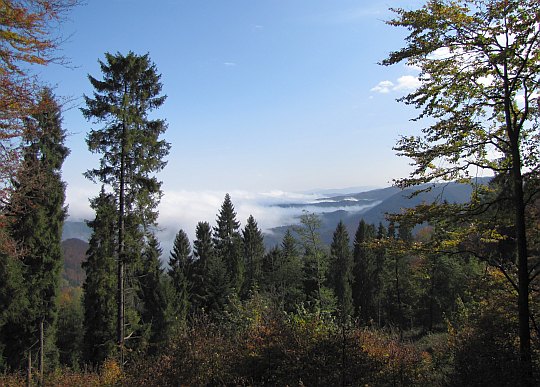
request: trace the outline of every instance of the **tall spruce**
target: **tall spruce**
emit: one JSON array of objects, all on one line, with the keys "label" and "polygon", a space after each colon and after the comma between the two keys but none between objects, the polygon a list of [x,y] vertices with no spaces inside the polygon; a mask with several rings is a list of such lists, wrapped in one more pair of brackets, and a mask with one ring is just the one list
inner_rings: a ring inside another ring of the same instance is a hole
[{"label": "tall spruce", "polygon": [[23,210],[17,213],[11,228],[12,237],[21,246],[23,267],[22,274],[29,306],[24,312],[24,318],[13,334],[13,344],[8,350],[7,360],[11,367],[18,368],[26,357],[24,353],[40,338],[40,326],[43,326],[45,338],[45,351],[41,357],[50,366],[55,366],[58,360],[55,335],[58,304],[60,273],[62,266],[61,240],[63,224],[66,216],[65,199],[65,185],[61,177],[61,167],[69,152],[64,144],[65,132],[61,125],[61,110],[51,90],[46,88],[41,91],[36,108],[36,113],[27,119],[26,125],[31,128],[24,139],[25,143],[23,150],[24,160],[15,183],[15,190],[11,198],[11,205]]},{"label": "tall spruce", "polygon": [[264,242],[264,238],[261,230],[259,229],[256,221],[251,214],[248,219],[245,227],[242,231],[242,239],[244,252],[245,278],[242,295],[247,296],[250,292],[259,288],[261,277],[261,266],[265,251]]},{"label": "tall spruce", "polygon": [[175,238],[172,251],[170,253],[168,274],[171,280],[172,290],[172,302],[171,309],[173,314],[172,318],[178,325],[182,325],[186,320],[189,309],[189,303],[192,291],[192,285],[194,276],[193,259],[191,252],[191,248],[187,234],[183,230],[179,230]]},{"label": "tall spruce", "polygon": [[94,220],[88,222],[88,226],[92,229],[86,261],[81,264],[86,274],[83,286],[84,332],[83,357],[85,362],[95,365],[99,365],[106,359],[116,353],[115,334],[116,319],[115,315],[116,305],[115,293],[117,289],[115,270],[117,265],[116,257],[117,241],[117,204],[114,195],[105,192],[103,187],[100,194],[91,201],[91,207],[95,212]]},{"label": "tall spruce", "polygon": [[350,247],[349,245],[350,241],[348,233],[344,223],[340,220],[333,235],[333,240],[331,244],[330,266],[330,283],[336,296],[339,310],[343,318],[347,318],[352,315],[353,309],[352,289],[353,277],[352,268],[353,270],[353,264]]},{"label": "tall spruce", "polygon": [[214,246],[216,255],[222,260],[226,267],[230,283],[231,290],[238,295],[242,288],[244,282],[245,272],[245,266],[242,251],[242,239],[239,230],[240,224],[236,219],[236,213],[229,194],[226,194],[224,200],[217,218],[217,225],[214,229],[213,238]]},{"label": "tall spruce", "polygon": [[120,347],[123,361],[125,330],[124,315],[125,305],[124,291],[125,277],[125,265],[128,259],[126,241],[128,241],[126,220],[129,215],[132,230],[139,230],[155,224],[157,219],[156,208],[162,195],[161,184],[154,175],[166,166],[164,158],[169,152],[170,144],[158,138],[166,131],[165,121],[158,119],[150,119],[148,114],[163,104],[166,97],[161,95],[162,85],[155,65],[151,62],[148,54],[139,56],[130,51],[127,55],[105,53],[105,61],[98,61],[104,78],[100,80],[89,75],[88,77],[94,89],[93,98],[85,96],[86,108],[81,109],[85,118],[99,124],[104,124],[103,128],[90,131],[87,138],[88,147],[91,152],[101,154],[100,167],[86,171],[86,177],[110,186],[117,200],[118,233],[117,240],[117,341]]}]

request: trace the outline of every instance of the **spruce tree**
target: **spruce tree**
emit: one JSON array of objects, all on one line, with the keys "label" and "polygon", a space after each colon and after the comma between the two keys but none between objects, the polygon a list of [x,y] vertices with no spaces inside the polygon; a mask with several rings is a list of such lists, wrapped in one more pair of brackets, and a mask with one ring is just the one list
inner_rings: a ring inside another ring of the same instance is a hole
[{"label": "spruce tree", "polygon": [[220,255],[216,254],[212,240],[212,230],[208,222],[199,222],[196,228],[196,238],[194,242],[194,274],[193,278],[194,286],[192,299],[191,303],[195,312],[204,312],[213,315],[217,315],[222,312],[230,294],[230,284],[227,269]]},{"label": "spruce tree", "polygon": [[65,133],[61,125],[61,114],[60,107],[50,89],[45,88],[41,91],[34,116],[28,118],[26,125],[32,129],[27,131],[23,152],[24,160],[15,183],[15,190],[11,198],[11,205],[23,210],[17,214],[11,228],[12,236],[22,249],[23,277],[29,306],[24,312],[24,319],[16,331],[15,336],[19,335],[8,359],[11,366],[17,369],[25,358],[24,352],[40,337],[40,326],[43,326],[45,339],[44,357],[47,366],[55,366],[58,361],[55,334],[58,309],[57,297],[59,290],[60,273],[62,266],[61,239],[64,220],[66,216],[65,199],[65,184],[61,178],[61,167],[70,150],[64,145]]},{"label": "spruce tree", "polygon": [[100,194],[91,201],[91,206],[96,215],[93,221],[89,221],[88,225],[92,230],[86,261],[81,264],[86,274],[83,286],[84,334],[83,355],[85,362],[96,365],[100,364],[115,353],[116,299],[115,294],[117,287],[115,271],[117,264],[116,260],[117,236],[117,205],[114,195],[105,192],[103,187]]},{"label": "spruce tree", "polygon": [[353,262],[349,245],[349,236],[345,226],[340,220],[333,235],[333,240],[331,246],[331,257],[330,280],[331,285],[337,298],[338,307],[343,317],[346,318],[352,315],[353,310],[352,289],[353,276],[352,273]]},{"label": "spruce tree", "polygon": [[168,335],[169,328],[167,318],[167,303],[165,285],[163,279],[163,273],[162,264],[160,258],[162,251],[158,241],[154,235],[150,233],[147,237],[147,242],[143,252],[142,266],[139,273],[139,298],[141,302],[141,334],[144,342],[141,349],[147,349],[150,354],[156,353],[159,348],[164,345]]},{"label": "spruce tree", "polygon": [[278,276],[279,281],[283,294],[283,305],[286,311],[290,312],[296,310],[305,297],[303,290],[303,266],[302,257],[297,247],[298,243],[288,228],[281,243],[281,264],[279,265]]},{"label": "spruce tree", "polygon": [[355,239],[353,245],[353,276],[354,280],[353,287],[353,297],[356,313],[361,321],[365,324],[377,320],[377,301],[380,296],[382,267],[382,262],[378,262],[374,249],[369,245],[375,237],[375,225],[369,225],[361,218],[355,235]]},{"label": "spruce tree", "polygon": [[[161,197],[161,184],[154,175],[166,166],[164,158],[169,152],[170,144],[158,138],[167,130],[164,120],[149,118],[148,114],[163,104],[166,97],[161,95],[162,85],[156,67],[150,60],[148,54],[140,56],[130,52],[126,55],[105,53],[105,62],[99,61],[104,80],[88,77],[95,90],[92,98],[85,96],[86,108],[81,109],[85,118],[104,125],[102,129],[91,130],[87,138],[88,149],[92,152],[102,154],[99,168],[88,170],[85,176],[94,181],[99,181],[111,187],[117,200],[118,235],[117,241],[117,339],[123,359],[125,318],[125,265],[129,259],[127,242],[131,239],[137,243],[141,236],[128,236],[129,228],[136,232],[156,224],[157,214],[156,208]],[[128,272],[135,273],[136,269],[128,267]]]},{"label": "spruce tree", "polygon": [[255,290],[259,287],[261,278],[261,266],[265,251],[264,244],[264,240],[262,232],[258,227],[257,222],[251,214],[248,219],[245,227],[242,233],[242,239],[244,250],[245,280],[242,295],[247,296],[251,291]]},{"label": "spruce tree", "polygon": [[172,290],[172,302],[171,309],[173,314],[172,319],[177,323],[174,325],[182,325],[186,320],[189,309],[189,300],[191,296],[193,275],[193,258],[191,254],[191,248],[187,234],[183,230],[179,230],[174,240],[173,249],[170,253],[168,274],[171,280]]},{"label": "spruce tree", "polygon": [[214,229],[213,238],[214,246],[216,255],[222,260],[225,265],[230,281],[231,290],[238,295],[242,288],[244,282],[245,268],[242,251],[242,239],[239,230],[240,224],[236,219],[236,213],[229,194],[226,194],[221,208],[217,218],[217,225]]}]

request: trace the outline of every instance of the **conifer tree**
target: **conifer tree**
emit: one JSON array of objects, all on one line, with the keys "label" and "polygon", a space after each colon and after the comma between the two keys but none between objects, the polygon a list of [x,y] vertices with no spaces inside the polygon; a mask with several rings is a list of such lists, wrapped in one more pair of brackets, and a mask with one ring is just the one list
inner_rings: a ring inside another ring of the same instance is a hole
[{"label": "conifer tree", "polygon": [[185,322],[189,309],[189,300],[191,297],[192,283],[194,275],[193,258],[191,255],[191,248],[187,234],[183,230],[179,230],[174,240],[173,249],[170,253],[168,274],[171,279],[173,297],[171,307],[173,315],[173,320],[179,324]]},{"label": "conifer tree", "polygon": [[262,232],[258,227],[257,222],[251,214],[248,219],[245,227],[242,233],[242,239],[244,250],[245,280],[244,285],[243,295],[246,296],[253,290],[259,288],[261,277],[261,266],[265,251],[264,244],[264,240]]},{"label": "conifer tree", "polygon": [[87,257],[82,266],[86,273],[83,290],[84,326],[84,336],[83,355],[85,362],[98,365],[115,353],[116,298],[115,294],[117,287],[115,272],[117,264],[116,260],[117,214],[117,204],[113,194],[105,192],[103,187],[100,194],[91,201],[91,206],[96,215],[93,221],[89,221],[88,225],[92,230]]},{"label": "conifer tree", "polygon": [[242,288],[244,282],[245,268],[242,251],[242,239],[239,230],[240,224],[236,219],[236,213],[229,194],[226,194],[221,208],[217,218],[217,225],[214,229],[213,238],[215,253],[224,263],[229,277],[231,290],[238,295]]},{"label": "conifer tree", "polygon": [[287,229],[281,244],[281,262],[280,269],[278,272],[278,277],[282,287],[284,301],[283,303],[286,311],[292,311],[296,310],[297,306],[302,302],[305,297],[302,287],[303,277],[303,267],[301,254],[299,252],[297,246],[298,243],[289,229]]},{"label": "conifer tree", "polygon": [[194,264],[194,287],[192,299],[192,304],[196,312],[201,311],[215,315],[222,312],[230,294],[230,286],[228,273],[225,264],[220,256],[216,254],[212,241],[212,230],[208,222],[199,222],[196,228],[196,238],[194,242],[194,255],[195,259]]},{"label": "conifer tree", "polygon": [[337,297],[338,307],[343,317],[351,316],[353,311],[352,288],[353,277],[352,272],[353,263],[349,243],[349,236],[345,226],[340,220],[333,235],[333,240],[331,246],[331,253],[330,282],[336,296]]},{"label": "conifer tree", "polygon": [[164,344],[168,334],[169,328],[167,318],[167,304],[166,293],[163,278],[163,271],[160,259],[162,250],[157,239],[152,233],[147,236],[148,240],[143,253],[142,266],[139,274],[140,282],[139,298],[141,302],[142,309],[141,314],[141,330],[150,354],[156,353],[159,348]]},{"label": "conifer tree", "polygon": [[294,228],[295,232],[299,235],[301,245],[304,251],[303,264],[304,276],[303,274],[304,289],[308,302],[311,303],[315,311],[329,311],[333,310],[335,302],[333,292],[325,285],[329,264],[328,255],[320,237],[321,220],[316,214],[305,212],[300,218],[301,226]]},{"label": "conifer tree", "polygon": [[[128,236],[129,229],[138,232],[156,223],[157,215],[156,208],[161,197],[161,184],[154,175],[166,166],[164,158],[169,152],[170,144],[158,138],[166,131],[165,121],[158,119],[150,119],[148,114],[163,104],[166,97],[161,95],[162,84],[155,65],[151,62],[148,54],[139,56],[130,51],[127,55],[105,53],[105,62],[99,61],[104,80],[88,77],[94,89],[93,98],[85,96],[86,108],[81,109],[85,118],[104,125],[103,129],[91,130],[86,140],[90,151],[102,154],[99,168],[88,170],[85,175],[90,179],[111,186],[118,203],[117,212],[118,221],[117,252],[117,339],[123,359],[125,331],[125,290],[125,265],[129,259],[127,242],[132,238],[135,248],[140,236]],[[128,272],[134,273],[136,269],[128,267]]]},{"label": "conifer tree", "polygon": [[370,243],[375,237],[375,229],[374,225],[369,225],[361,218],[355,236],[353,254],[354,267],[353,272],[354,281],[353,290],[353,299],[356,312],[362,322],[367,323],[371,321],[375,321],[377,316],[377,305],[380,294],[383,265],[381,261],[377,259],[378,256],[370,245]]},{"label": "conifer tree", "polygon": [[58,353],[55,343],[55,335],[58,306],[57,300],[62,263],[61,242],[62,230],[66,212],[64,205],[65,195],[65,184],[61,179],[61,167],[70,150],[64,145],[65,132],[61,126],[61,114],[60,107],[50,89],[44,88],[40,94],[35,114],[27,120],[27,126],[32,127],[25,139],[24,160],[15,183],[15,191],[12,196],[11,205],[23,210],[17,214],[11,228],[12,235],[22,248],[23,277],[28,301],[28,308],[25,312],[24,321],[17,330],[19,336],[17,347],[11,349],[16,356],[7,359],[13,367],[18,367],[25,357],[23,353],[39,338],[40,325],[43,326],[45,338],[45,361],[48,366],[56,366],[58,359]]}]

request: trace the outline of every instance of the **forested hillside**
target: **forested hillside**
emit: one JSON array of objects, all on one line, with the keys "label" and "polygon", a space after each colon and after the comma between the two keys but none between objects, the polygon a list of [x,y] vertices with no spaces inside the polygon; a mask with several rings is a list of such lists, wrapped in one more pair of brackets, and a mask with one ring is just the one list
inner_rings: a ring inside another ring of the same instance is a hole
[{"label": "forested hillside", "polygon": [[[263,232],[257,212],[239,219],[233,191],[225,195],[212,221],[199,220],[192,231],[177,227],[171,251],[162,249],[158,208],[166,192],[161,178],[172,154],[185,152],[183,162],[167,177],[181,181],[210,152],[219,153],[222,165],[212,165],[228,177],[241,168],[225,156],[226,147],[207,138],[195,157],[181,144],[170,143],[169,132],[189,129],[173,127],[161,115],[167,102],[162,76],[148,52],[105,52],[87,78],[87,88],[78,111],[87,123],[85,171],[80,171],[97,192],[89,201],[91,220],[66,227],[68,207],[63,169],[71,151],[67,144],[72,128],[63,127],[67,107],[34,69],[60,61],[57,28],[79,4],[74,0],[9,0],[0,2],[0,383],[6,386],[121,386],[236,385],[245,386],[535,386],[540,384],[540,334],[538,318],[540,307],[540,125],[540,7],[533,0],[429,0],[417,10],[396,8],[387,24],[408,31],[403,45],[380,62],[383,66],[402,65],[419,76],[400,79],[398,86],[387,80],[372,89],[382,93],[402,90],[404,81],[414,86],[399,101],[415,109],[415,134],[400,136],[393,150],[411,160],[408,177],[398,177],[393,187],[313,200],[295,223]],[[334,17],[332,22],[315,22],[329,27],[356,19]],[[306,205],[289,201],[273,207],[300,209]],[[256,143],[250,136],[239,141],[239,148]],[[239,66],[234,62],[224,62],[227,71]],[[246,160],[256,153],[240,149]],[[263,26],[257,24],[251,31],[262,34]],[[323,162],[312,167],[323,174]],[[313,15],[300,23],[315,23]],[[274,163],[282,150],[276,146]]]}]

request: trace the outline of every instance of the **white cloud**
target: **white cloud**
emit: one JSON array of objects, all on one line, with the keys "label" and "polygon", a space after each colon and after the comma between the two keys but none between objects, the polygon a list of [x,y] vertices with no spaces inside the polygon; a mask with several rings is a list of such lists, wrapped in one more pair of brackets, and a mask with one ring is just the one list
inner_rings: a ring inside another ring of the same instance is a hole
[{"label": "white cloud", "polygon": [[403,90],[414,90],[421,86],[421,82],[418,78],[418,77],[410,75],[405,75],[398,78],[397,83],[393,88],[394,91]]},{"label": "white cloud", "polygon": [[370,91],[379,93],[383,94],[387,94],[393,91],[408,90],[414,90],[420,86],[421,82],[418,77],[410,75],[405,75],[397,79],[397,83],[387,80],[379,82],[376,86],[371,89]]},{"label": "white cloud", "polygon": [[[192,243],[195,237],[195,230],[198,222],[205,221],[215,226],[217,217],[224,199],[225,192],[217,191],[171,191],[167,190],[164,195],[159,206],[159,227],[156,232],[163,251],[162,260],[167,261],[176,235],[180,229],[184,230]],[[248,216],[253,215],[262,231],[270,234],[272,228],[296,223],[303,210],[319,213],[337,210],[341,207],[316,207],[312,205],[323,195],[295,193],[275,190],[273,191],[256,193],[244,191],[229,191],[237,215],[237,219],[241,224],[241,229],[245,226]],[[87,204],[89,192],[78,191],[72,190],[68,198],[70,205],[70,213],[72,220],[91,219],[95,216]],[[367,206],[358,204],[358,206],[348,206],[347,211],[357,211]],[[303,205],[291,207],[279,206],[294,203]]]},{"label": "white cloud", "polygon": [[229,67],[233,67],[237,65],[235,62],[225,62],[222,64]]},{"label": "white cloud", "polygon": [[388,80],[387,80],[379,82],[375,87],[373,87],[370,91],[381,93],[384,94],[390,93],[394,86],[394,83]]},{"label": "white cloud", "polygon": [[437,60],[447,59],[451,57],[452,55],[449,48],[447,47],[442,47],[440,48],[439,48],[433,52],[428,56],[428,59]]}]

